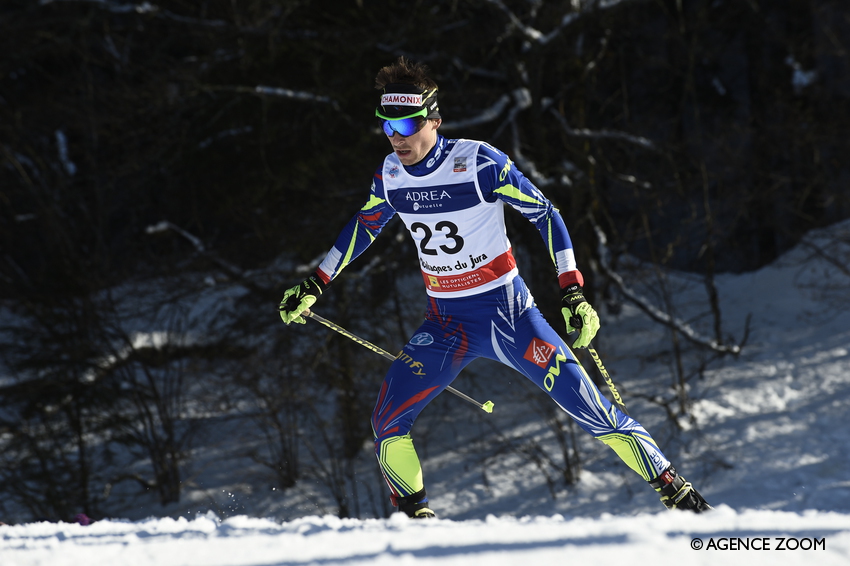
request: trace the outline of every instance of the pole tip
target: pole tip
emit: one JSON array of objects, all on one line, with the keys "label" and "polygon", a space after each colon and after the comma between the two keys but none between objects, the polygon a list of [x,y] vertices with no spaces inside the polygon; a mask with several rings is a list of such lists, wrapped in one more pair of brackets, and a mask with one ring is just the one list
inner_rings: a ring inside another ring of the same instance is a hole
[{"label": "pole tip", "polygon": [[482,408],[485,412],[490,413],[492,413],[494,405],[495,404],[491,401],[489,400],[482,404]]}]

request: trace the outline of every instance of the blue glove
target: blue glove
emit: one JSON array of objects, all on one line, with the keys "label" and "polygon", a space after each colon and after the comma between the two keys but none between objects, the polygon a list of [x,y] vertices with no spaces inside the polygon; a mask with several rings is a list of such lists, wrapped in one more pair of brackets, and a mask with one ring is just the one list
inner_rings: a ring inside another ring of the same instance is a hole
[{"label": "blue glove", "polygon": [[573,348],[584,348],[588,346],[600,328],[599,316],[589,303],[585,300],[582,287],[576,283],[562,290],[564,294],[562,298],[562,313],[565,319],[568,335],[579,330],[579,335],[573,344]]},{"label": "blue glove", "polygon": [[327,286],[317,274],[313,274],[307,279],[298,285],[287,290],[284,295],[280,303],[279,308],[281,318],[287,325],[293,322],[303,324],[307,321],[301,316],[303,312],[311,307],[323,293]]}]

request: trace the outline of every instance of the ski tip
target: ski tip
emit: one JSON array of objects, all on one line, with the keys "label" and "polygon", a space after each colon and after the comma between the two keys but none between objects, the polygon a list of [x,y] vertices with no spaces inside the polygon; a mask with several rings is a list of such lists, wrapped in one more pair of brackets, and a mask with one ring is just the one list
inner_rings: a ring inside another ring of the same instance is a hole
[{"label": "ski tip", "polygon": [[492,413],[493,411],[494,403],[489,400],[484,403],[483,403],[481,407],[484,411],[488,413]]}]

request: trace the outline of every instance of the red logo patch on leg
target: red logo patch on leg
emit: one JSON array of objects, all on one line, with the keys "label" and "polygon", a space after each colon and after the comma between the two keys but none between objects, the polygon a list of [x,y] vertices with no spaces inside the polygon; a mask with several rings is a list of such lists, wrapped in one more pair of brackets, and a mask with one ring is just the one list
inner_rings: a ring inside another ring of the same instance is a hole
[{"label": "red logo patch on leg", "polygon": [[547,342],[537,338],[533,338],[523,358],[530,361],[543,368],[546,368],[555,352],[555,346]]}]

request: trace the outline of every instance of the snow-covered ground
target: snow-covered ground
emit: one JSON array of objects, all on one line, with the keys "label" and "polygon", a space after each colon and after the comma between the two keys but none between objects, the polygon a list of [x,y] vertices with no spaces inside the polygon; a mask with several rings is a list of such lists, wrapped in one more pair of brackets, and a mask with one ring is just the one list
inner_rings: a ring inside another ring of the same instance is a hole
[{"label": "snow-covered ground", "polygon": [[[486,455],[487,446],[469,445],[463,453],[445,451],[446,442],[456,443],[483,423],[499,423],[502,432],[538,438],[542,446],[555,441],[541,418],[524,419],[512,412],[514,398],[525,392],[516,379],[493,376],[493,365],[476,363],[458,381],[458,388],[497,404],[493,416],[458,407],[462,401],[438,398],[464,419],[450,434],[424,412],[417,435],[431,501],[441,519],[417,522],[398,515],[385,519],[340,519],[298,502],[299,492],[240,491],[235,476],[228,485],[205,485],[195,493],[187,486],[184,507],[168,510],[169,518],[151,508],[127,507],[126,513],[85,526],[68,523],[32,523],[0,527],[0,566],[73,565],[239,566],[429,564],[611,564],[638,563],[783,565],[816,563],[821,566],[850,564],[850,352],[850,221],[810,234],[803,243],[774,263],[753,273],[718,276],[724,330],[740,340],[749,315],[750,333],[741,356],[708,361],[688,386],[694,420],[682,420],[675,433],[661,406],[649,400],[661,390],[669,397],[671,357],[657,353],[669,336],[633,306],[603,317],[603,328],[596,344],[633,414],[643,423],[681,470],[717,509],[702,515],[664,511],[653,493],[609,452],[583,434],[581,482],[572,487],[546,485],[539,470],[513,453],[488,460],[485,469],[467,464]],[[686,274],[669,274],[682,320],[706,320],[702,282]],[[690,348],[684,364],[691,369],[702,354]],[[210,493],[222,492],[216,504]]]},{"label": "snow-covered ground", "polygon": [[397,514],[389,519],[341,519],[334,517],[307,517],[283,523],[241,516],[221,521],[212,514],[192,520],[152,519],[138,522],[102,521],[89,525],[43,523],[5,527],[0,532],[0,560],[4,566],[48,565],[53,566],[129,566],[136,565],[185,566],[394,565],[518,565],[593,564],[601,566],[618,564],[740,565],[793,565],[844,566],[850,559],[850,515],[837,512],[736,511],[724,504],[709,515],[663,512],[628,517],[607,515],[598,518],[564,517],[485,518],[465,521],[448,520],[414,521]]}]

